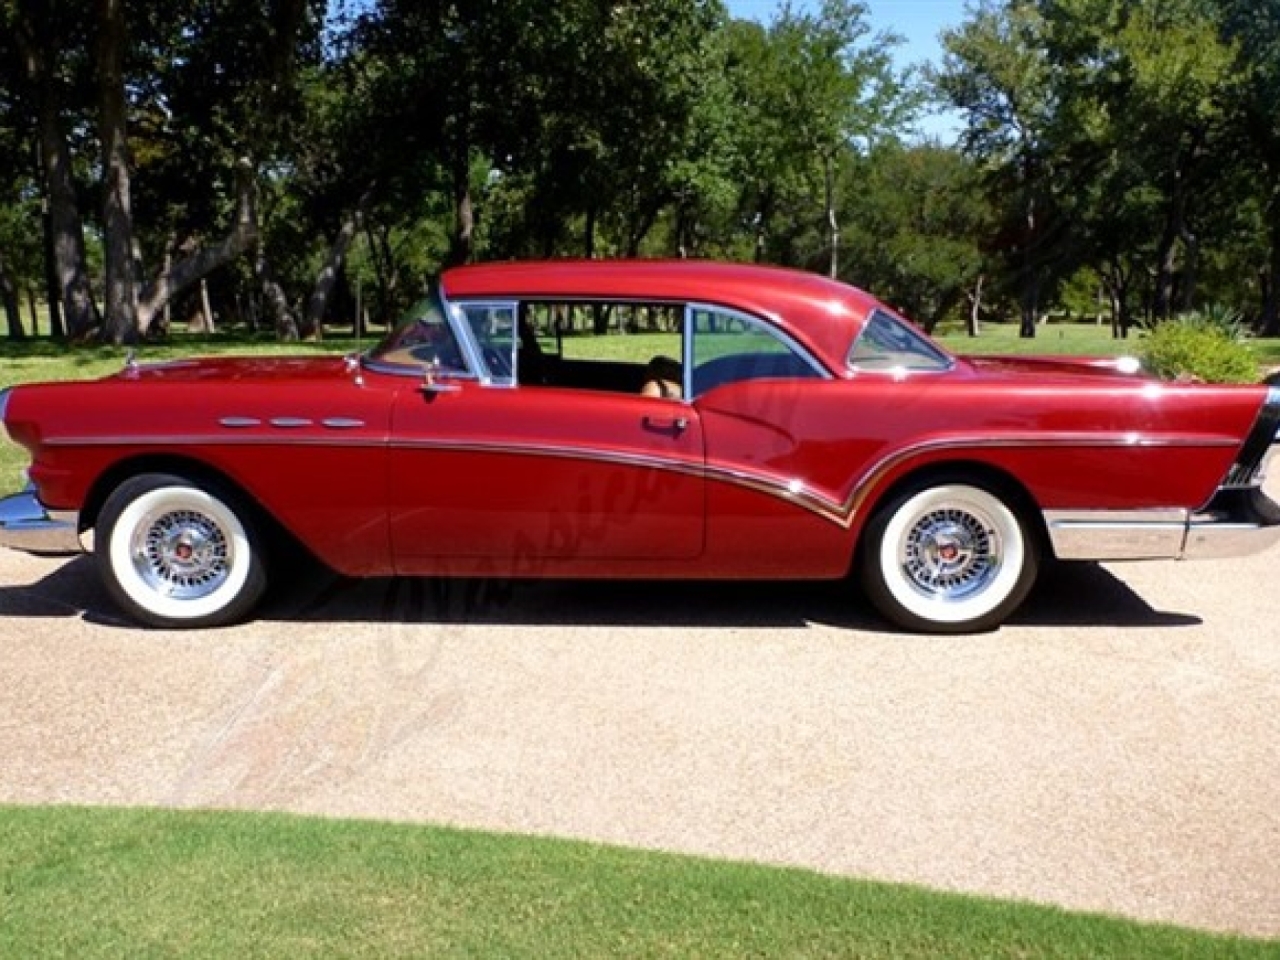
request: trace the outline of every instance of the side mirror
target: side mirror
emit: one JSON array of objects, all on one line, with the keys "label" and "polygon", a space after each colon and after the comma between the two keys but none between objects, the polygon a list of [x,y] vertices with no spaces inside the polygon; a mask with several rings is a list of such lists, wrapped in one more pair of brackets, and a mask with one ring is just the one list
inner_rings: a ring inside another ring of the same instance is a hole
[{"label": "side mirror", "polygon": [[445,383],[440,380],[441,368],[437,360],[432,360],[424,366],[424,374],[423,381],[419,388],[420,392],[425,396],[430,397],[446,393],[456,393],[461,391],[461,387],[455,383]]}]

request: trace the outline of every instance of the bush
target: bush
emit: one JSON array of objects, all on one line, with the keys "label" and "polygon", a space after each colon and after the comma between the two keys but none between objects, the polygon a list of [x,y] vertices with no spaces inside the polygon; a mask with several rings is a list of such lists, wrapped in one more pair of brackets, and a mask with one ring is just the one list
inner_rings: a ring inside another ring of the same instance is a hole
[{"label": "bush", "polygon": [[1200,312],[1180,315],[1173,319],[1147,328],[1139,349],[1139,355],[1146,369],[1163,379],[1217,383],[1256,383],[1259,378],[1258,364],[1251,348],[1243,339],[1244,327],[1239,314],[1227,308],[1212,307]]}]

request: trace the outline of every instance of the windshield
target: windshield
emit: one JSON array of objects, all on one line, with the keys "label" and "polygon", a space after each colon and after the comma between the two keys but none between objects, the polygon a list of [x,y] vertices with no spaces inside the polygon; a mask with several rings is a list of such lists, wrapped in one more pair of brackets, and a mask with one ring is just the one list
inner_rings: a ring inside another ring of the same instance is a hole
[{"label": "windshield", "polygon": [[850,352],[848,364],[855,371],[940,371],[949,369],[954,362],[950,357],[907,323],[880,309],[872,313]]},{"label": "windshield", "polygon": [[383,341],[368,354],[367,359],[376,364],[398,366],[417,373],[433,367],[436,374],[459,376],[470,375],[454,331],[447,319],[438,291],[433,289],[430,294],[407,311]]}]

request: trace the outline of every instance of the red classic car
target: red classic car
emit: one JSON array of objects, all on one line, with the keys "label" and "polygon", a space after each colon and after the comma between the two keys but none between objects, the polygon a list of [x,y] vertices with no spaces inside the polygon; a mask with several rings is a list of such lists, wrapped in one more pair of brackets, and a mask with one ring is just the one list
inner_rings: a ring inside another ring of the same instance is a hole
[{"label": "red classic car", "polygon": [[810,274],[744,265],[640,261],[480,265],[446,271],[437,287],[379,346],[364,355],[318,359],[223,359],[134,364],[101,381],[16,386],[0,395],[0,421],[32,457],[30,489],[0,504],[0,545],[34,551],[78,550],[88,532],[113,599],[139,622],[163,627],[220,625],[248,616],[264,593],[271,567],[302,546],[342,575],[622,578],[857,579],[884,617],[912,631],[961,632],[994,628],[1024,600],[1043,559],[1187,558],[1252,553],[1280,539],[1280,509],[1261,492],[1261,478],[1280,426],[1280,388],[1161,384],[1116,361],[953,357],[865,292]]}]

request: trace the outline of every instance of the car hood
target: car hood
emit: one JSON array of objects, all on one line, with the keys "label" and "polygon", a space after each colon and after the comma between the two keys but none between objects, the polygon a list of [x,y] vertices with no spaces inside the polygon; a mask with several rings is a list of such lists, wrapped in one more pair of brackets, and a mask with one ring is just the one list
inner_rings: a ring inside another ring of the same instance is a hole
[{"label": "car hood", "polygon": [[214,381],[241,382],[308,381],[327,380],[350,376],[346,358],[339,356],[319,356],[313,357],[292,356],[288,357],[226,357],[181,359],[152,363],[127,364],[124,369],[113,375],[114,379],[173,382]]}]

